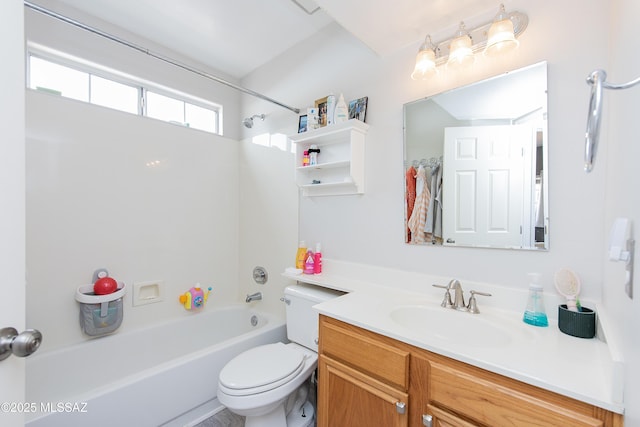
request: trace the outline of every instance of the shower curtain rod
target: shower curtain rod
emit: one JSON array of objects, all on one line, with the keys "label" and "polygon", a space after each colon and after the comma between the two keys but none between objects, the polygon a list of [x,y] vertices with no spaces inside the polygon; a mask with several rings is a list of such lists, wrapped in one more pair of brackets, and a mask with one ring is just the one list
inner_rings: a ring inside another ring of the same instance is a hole
[{"label": "shower curtain rod", "polygon": [[165,56],[150,51],[150,50],[95,28],[87,25],[25,0],[24,5],[33,10],[72,25],[120,44],[182,69],[227,86],[239,91],[272,103],[279,106],[287,109],[297,114],[300,113],[300,109],[285,104],[247,88],[240,86],[214,75],[192,68],[187,65]]}]

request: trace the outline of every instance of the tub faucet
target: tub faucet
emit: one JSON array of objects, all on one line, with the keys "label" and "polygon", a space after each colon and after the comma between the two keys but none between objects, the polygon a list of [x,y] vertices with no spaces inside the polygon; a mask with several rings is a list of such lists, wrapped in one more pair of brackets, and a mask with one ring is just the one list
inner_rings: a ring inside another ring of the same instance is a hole
[{"label": "tub faucet", "polygon": [[252,294],[247,294],[245,302],[248,303],[258,300],[262,300],[262,294],[261,292],[257,292]]}]

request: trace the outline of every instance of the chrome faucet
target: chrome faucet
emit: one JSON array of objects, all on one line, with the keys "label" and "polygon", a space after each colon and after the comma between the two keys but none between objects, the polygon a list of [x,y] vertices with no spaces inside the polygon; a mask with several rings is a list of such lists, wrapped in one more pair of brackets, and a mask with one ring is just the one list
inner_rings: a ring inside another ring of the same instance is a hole
[{"label": "chrome faucet", "polygon": [[453,308],[457,310],[466,311],[467,309],[464,301],[464,297],[463,290],[459,281],[454,279],[449,282],[448,287],[449,291],[453,290],[454,292]]},{"label": "chrome faucet", "polygon": [[258,300],[262,300],[262,294],[261,292],[257,292],[252,294],[247,294],[245,302],[248,303]]},{"label": "chrome faucet", "polygon": [[[461,284],[457,279],[451,280],[447,286],[434,284],[432,285],[435,287],[446,289],[445,295],[443,300],[441,306],[445,308],[452,308],[461,311],[466,311],[476,315],[480,312],[477,306],[475,295],[490,296],[492,294],[480,292],[474,290],[470,291],[471,295],[468,304],[465,304],[463,290]],[[454,294],[453,301],[451,295],[452,290]]]}]

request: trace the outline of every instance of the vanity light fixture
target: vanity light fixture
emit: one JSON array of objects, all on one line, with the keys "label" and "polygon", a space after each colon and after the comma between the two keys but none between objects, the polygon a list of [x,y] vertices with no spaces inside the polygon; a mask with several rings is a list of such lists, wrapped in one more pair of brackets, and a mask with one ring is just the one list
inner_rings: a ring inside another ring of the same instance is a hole
[{"label": "vanity light fixture", "polygon": [[417,54],[415,67],[411,76],[415,81],[420,79],[424,80],[429,78],[438,73],[436,66],[436,58],[435,47],[432,42],[430,35],[427,35]]},{"label": "vanity light fixture", "polygon": [[467,30],[466,30],[464,22],[461,22],[455,37],[451,42],[450,47],[450,51],[447,63],[447,67],[460,68],[470,66],[475,60],[472,48],[472,40]]},{"label": "vanity light fixture", "polygon": [[461,68],[470,66],[474,62],[476,53],[482,52],[486,55],[502,54],[518,46],[517,37],[524,32],[528,24],[528,15],[517,11],[507,12],[501,3],[498,13],[491,22],[484,23],[468,30],[462,21],[454,37],[442,41],[436,44],[432,43],[429,34],[419,49],[414,70],[411,76],[414,80],[425,80],[438,73],[437,67],[446,63],[449,68]]},{"label": "vanity light fixture", "polygon": [[489,29],[487,39],[487,43],[484,52],[485,55],[491,55],[509,51],[518,47],[519,43],[516,38],[514,30],[514,24],[510,17],[506,12],[503,4],[501,4],[499,11]]}]

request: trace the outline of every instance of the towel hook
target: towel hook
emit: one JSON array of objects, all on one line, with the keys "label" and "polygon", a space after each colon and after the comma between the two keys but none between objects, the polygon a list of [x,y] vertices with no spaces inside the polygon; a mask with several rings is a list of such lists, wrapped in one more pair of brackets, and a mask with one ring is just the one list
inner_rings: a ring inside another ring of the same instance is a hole
[{"label": "towel hook", "polygon": [[607,73],[601,69],[596,69],[586,79],[587,83],[591,85],[591,92],[585,140],[585,163],[584,168],[587,173],[593,169],[598,144],[600,127],[602,106],[602,90],[603,88],[616,90],[630,88],[640,83],[640,77],[623,84],[614,84],[606,82]]}]

